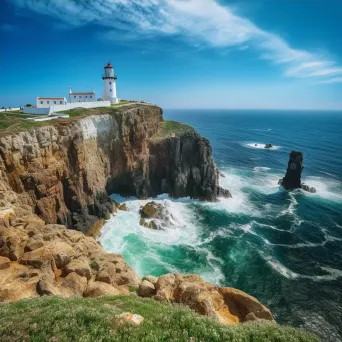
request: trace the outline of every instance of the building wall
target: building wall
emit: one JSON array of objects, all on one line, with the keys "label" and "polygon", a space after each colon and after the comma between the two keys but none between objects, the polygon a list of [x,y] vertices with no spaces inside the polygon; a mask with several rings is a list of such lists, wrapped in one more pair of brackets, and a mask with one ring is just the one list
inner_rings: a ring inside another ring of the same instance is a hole
[{"label": "building wall", "polygon": [[92,102],[96,101],[96,94],[94,93],[95,94],[77,95],[72,93],[70,94],[69,95],[69,101],[70,103],[83,102]]},{"label": "building wall", "polygon": [[23,113],[27,114],[44,115],[48,115],[52,113],[52,107],[46,108],[27,107],[26,107],[23,107]]},{"label": "building wall", "polygon": [[51,106],[58,105],[62,105],[66,104],[66,99],[62,100],[57,100],[53,99],[43,100],[37,99],[36,102],[37,102],[36,105],[37,108],[47,108]]},{"label": "building wall", "polygon": [[88,108],[105,107],[109,107],[111,106],[111,102],[109,101],[96,101],[94,102],[83,102],[69,103],[65,105],[60,105],[54,106],[52,107],[54,112],[55,112],[72,109],[75,108]]},{"label": "building wall", "polygon": [[0,109],[0,112],[4,112],[19,111],[20,109],[20,107],[8,109],[10,108],[8,107],[4,109]]},{"label": "building wall", "polygon": [[26,114],[49,115],[55,112],[58,112],[75,108],[89,108],[106,107],[110,107],[112,102],[108,101],[97,101],[95,102],[85,102],[69,103],[64,105],[60,105],[52,106],[48,108],[44,108],[24,107],[22,111]]}]

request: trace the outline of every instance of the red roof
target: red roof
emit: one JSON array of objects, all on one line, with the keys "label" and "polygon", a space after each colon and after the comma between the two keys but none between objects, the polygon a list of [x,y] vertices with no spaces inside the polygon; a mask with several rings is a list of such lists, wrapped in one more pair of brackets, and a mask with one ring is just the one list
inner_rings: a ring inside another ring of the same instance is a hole
[{"label": "red roof", "polygon": [[113,70],[113,68],[110,63],[109,61],[106,67],[105,65],[105,69],[110,68],[112,68]]}]

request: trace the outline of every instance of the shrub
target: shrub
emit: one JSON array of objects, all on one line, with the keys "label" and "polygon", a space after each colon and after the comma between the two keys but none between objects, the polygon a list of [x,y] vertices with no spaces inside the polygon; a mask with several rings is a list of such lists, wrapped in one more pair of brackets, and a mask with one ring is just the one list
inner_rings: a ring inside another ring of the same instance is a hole
[{"label": "shrub", "polygon": [[99,264],[94,260],[92,260],[89,264],[90,267],[94,270],[98,271],[99,269]]}]

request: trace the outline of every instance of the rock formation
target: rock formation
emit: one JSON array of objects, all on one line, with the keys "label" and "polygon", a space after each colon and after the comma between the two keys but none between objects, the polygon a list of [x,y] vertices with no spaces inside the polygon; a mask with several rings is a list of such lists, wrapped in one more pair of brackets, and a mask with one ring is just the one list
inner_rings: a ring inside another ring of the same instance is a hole
[{"label": "rock formation", "polygon": [[273,145],[271,144],[265,144],[264,148],[269,149],[269,148],[273,148]]},{"label": "rock formation", "polygon": [[209,316],[217,319],[224,324],[236,324],[240,322],[260,320],[266,320],[274,323],[274,319],[270,311],[253,297],[243,292],[236,289],[223,287],[218,287],[210,283],[203,281],[199,275],[191,274],[166,274],[157,278],[146,277],[140,285],[137,294],[143,297],[150,297],[162,301],[173,303],[180,303],[189,307],[200,314]]},{"label": "rock formation", "polygon": [[8,134],[1,132],[0,137],[0,196],[4,197],[4,192],[13,196],[9,206],[0,201],[0,210],[11,210],[11,206],[30,206],[38,216],[48,223],[64,224],[68,227],[85,232],[95,225],[99,225],[99,219],[107,219],[114,209],[108,195],[112,193],[117,193],[145,198],[167,192],[173,197],[189,196],[205,200],[214,201],[220,196],[230,197],[229,191],[220,189],[218,171],[212,157],[211,147],[207,139],[202,138],[195,132],[180,134],[154,139],[163,121],[161,108],[152,105],[134,104],[120,109],[110,108],[103,110],[87,109],[84,115],[73,120],[61,121],[23,132]]},{"label": "rock formation", "polygon": [[301,176],[304,166],[302,165],[303,161],[303,153],[293,150],[290,154],[288,164],[288,166],[285,177],[277,182],[286,190],[291,190],[301,188],[306,191],[312,192],[316,192],[315,188],[307,186],[301,182]]}]

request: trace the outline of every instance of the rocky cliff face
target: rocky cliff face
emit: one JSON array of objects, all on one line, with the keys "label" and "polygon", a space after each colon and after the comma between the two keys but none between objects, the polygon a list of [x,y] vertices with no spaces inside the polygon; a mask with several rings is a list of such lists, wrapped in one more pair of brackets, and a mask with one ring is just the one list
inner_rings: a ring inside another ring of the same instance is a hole
[{"label": "rocky cliff face", "polygon": [[210,143],[195,132],[155,139],[153,138],[163,121],[162,111],[159,107],[151,105],[132,105],[119,109],[110,109],[105,113],[98,113],[95,109],[87,111],[87,116],[78,119],[61,122],[14,134],[3,134],[0,138],[0,207],[4,209],[15,206],[28,206],[47,223],[58,223],[85,232],[101,218],[107,218],[114,208],[107,194],[116,193],[144,198],[168,191],[172,197],[188,196],[213,201],[220,195],[230,196],[229,192],[220,190],[218,182],[218,173],[212,158]]}]

